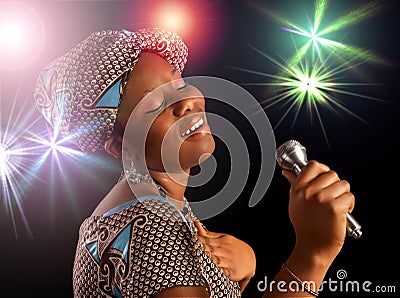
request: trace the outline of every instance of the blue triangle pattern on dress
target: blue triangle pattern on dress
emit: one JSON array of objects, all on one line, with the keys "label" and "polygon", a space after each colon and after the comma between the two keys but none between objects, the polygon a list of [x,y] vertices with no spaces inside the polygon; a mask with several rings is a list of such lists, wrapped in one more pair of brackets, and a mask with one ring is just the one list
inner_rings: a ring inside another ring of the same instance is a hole
[{"label": "blue triangle pattern on dress", "polygon": [[128,258],[130,239],[131,229],[131,225],[128,225],[115,239],[113,243],[111,244],[110,248],[116,249],[120,251],[123,255],[126,262],[128,262]]},{"label": "blue triangle pattern on dress", "polygon": [[120,85],[122,78],[121,78],[114,83],[100,99],[96,104],[95,107],[103,107],[118,108],[120,100]]},{"label": "blue triangle pattern on dress", "polygon": [[117,298],[123,298],[123,297],[117,286],[115,284],[114,289],[114,293],[116,294],[112,295]]},{"label": "blue triangle pattern on dress", "polygon": [[97,242],[93,242],[88,244],[87,243],[86,248],[87,248],[89,252],[98,263],[100,263],[100,259],[98,253],[98,244]]},{"label": "blue triangle pattern on dress", "polygon": [[55,70],[53,69],[55,68],[48,68],[50,69],[46,69],[40,73],[41,81],[42,79],[43,85],[44,85],[46,90],[49,90],[50,84],[50,82]]},{"label": "blue triangle pattern on dress", "polygon": [[[116,249],[120,251],[123,255],[126,262],[128,261],[129,245],[130,241],[131,225],[128,225],[115,239],[113,243],[111,244],[110,248]],[[100,259],[98,253],[98,241],[87,244],[86,247],[89,252],[98,263],[100,263]]]}]

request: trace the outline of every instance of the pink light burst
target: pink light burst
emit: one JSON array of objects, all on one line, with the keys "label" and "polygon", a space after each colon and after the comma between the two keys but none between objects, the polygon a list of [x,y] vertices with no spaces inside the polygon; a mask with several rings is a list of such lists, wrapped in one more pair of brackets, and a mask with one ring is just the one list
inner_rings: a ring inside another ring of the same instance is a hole
[{"label": "pink light burst", "polygon": [[227,31],[229,27],[226,8],[222,1],[201,0],[186,1],[184,0],[157,0],[153,1],[148,1],[134,2],[131,8],[126,10],[125,21],[128,25],[126,29],[132,31],[143,28],[154,27],[162,28],[179,34],[183,39],[189,48],[189,58],[188,63],[193,67],[198,67],[202,68],[213,64],[214,59],[220,54],[224,47],[228,33]]}]

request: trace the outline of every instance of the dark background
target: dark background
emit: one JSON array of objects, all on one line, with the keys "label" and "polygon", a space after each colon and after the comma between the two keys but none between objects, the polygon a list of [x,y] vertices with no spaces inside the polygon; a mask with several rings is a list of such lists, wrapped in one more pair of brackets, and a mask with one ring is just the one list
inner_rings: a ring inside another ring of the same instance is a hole
[{"label": "dark background", "polygon": [[[315,116],[311,122],[304,109],[292,128],[292,113],[274,131],[277,145],[289,139],[297,139],[306,146],[309,158],[319,160],[338,172],[341,178],[349,181],[356,198],[356,207],[353,214],[362,225],[363,235],[358,241],[349,237],[325,278],[339,281],[336,276],[337,270],[346,269],[348,281],[371,281],[373,286],[395,286],[397,294],[335,291],[323,291],[320,297],[398,297],[400,290],[398,247],[396,243],[398,222],[398,171],[397,152],[399,145],[398,65],[399,61],[399,15],[396,1],[380,1],[380,10],[362,22],[346,28],[342,31],[348,41],[362,48],[370,49],[385,60],[387,64],[364,63],[355,70],[340,74],[347,82],[366,81],[377,84],[372,86],[351,86],[350,91],[385,100],[380,102],[342,94],[334,94],[366,123],[342,111],[335,113],[321,109],[329,145]],[[39,170],[33,166],[26,171],[35,175],[27,185],[21,177],[17,179],[24,187],[17,198],[5,196],[7,185],[3,185],[0,203],[0,292],[2,297],[72,297],[72,266],[79,225],[119,177],[120,167],[114,160],[100,153],[90,161],[73,160],[60,157],[61,169],[51,157],[43,162]],[[290,44],[282,40],[291,36],[280,29],[280,25],[244,1],[179,1],[191,10],[190,17],[198,31],[187,37],[189,60],[184,75],[208,75],[221,77],[239,84],[263,82],[269,78],[236,70],[232,67],[242,67],[268,73],[277,73],[276,66],[250,48],[249,43],[273,57],[285,57]],[[124,28],[132,30],[154,25],[145,19],[161,1],[32,1],[21,1],[35,9],[42,19],[46,37],[38,58],[24,67],[1,70],[1,126],[2,130],[11,122],[14,126],[28,116],[40,119],[34,107],[32,95],[36,79],[41,68],[52,59],[62,54],[95,30]],[[241,127],[248,143],[251,159],[250,179],[241,197],[223,213],[204,222],[210,230],[229,233],[249,243],[255,250],[257,257],[257,272],[242,297],[261,297],[256,285],[266,277],[270,281],[290,253],[294,242],[293,233],[287,214],[289,184],[277,168],[265,198],[253,208],[248,207],[248,197],[258,175],[259,154],[255,137],[246,127]],[[312,1],[260,1],[265,8],[277,11],[283,16],[305,18],[305,8],[312,15]],[[206,189],[188,190],[188,195],[200,197],[217,190],[223,183],[229,168],[225,146],[217,140],[216,156],[220,166],[220,174]],[[367,1],[336,1],[329,2],[327,17],[333,20]],[[260,102],[269,95],[267,87],[244,85]],[[285,110],[280,105],[266,110],[272,125],[276,125]],[[215,103],[209,103],[209,111],[220,113],[235,123],[235,114]],[[46,127],[44,121],[40,120],[29,129],[39,131]],[[20,109],[23,116],[11,119]],[[37,156],[33,155],[29,160],[35,165]],[[163,1],[171,4],[177,1]]]}]

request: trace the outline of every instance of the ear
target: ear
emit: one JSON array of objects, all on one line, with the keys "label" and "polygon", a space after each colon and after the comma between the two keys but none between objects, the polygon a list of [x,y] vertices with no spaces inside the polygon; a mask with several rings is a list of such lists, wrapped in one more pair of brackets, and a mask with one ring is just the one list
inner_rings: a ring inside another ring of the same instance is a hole
[{"label": "ear", "polygon": [[122,136],[112,136],[106,140],[105,145],[105,151],[110,155],[117,159],[122,159]]}]

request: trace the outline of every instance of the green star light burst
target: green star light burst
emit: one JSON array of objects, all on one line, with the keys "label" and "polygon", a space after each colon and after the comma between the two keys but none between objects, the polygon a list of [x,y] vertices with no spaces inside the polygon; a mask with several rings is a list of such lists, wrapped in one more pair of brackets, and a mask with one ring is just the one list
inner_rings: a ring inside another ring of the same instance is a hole
[{"label": "green star light burst", "polygon": [[300,62],[305,56],[311,52],[313,59],[317,56],[321,58],[324,53],[332,54],[339,60],[344,61],[350,57],[351,59],[356,58],[366,62],[379,63],[386,63],[383,59],[372,52],[353,45],[347,44],[341,41],[334,39],[331,35],[363,21],[372,16],[381,8],[376,2],[369,2],[358,8],[354,9],[322,28],[322,24],[328,8],[328,0],[316,0],[314,8],[314,19],[312,22],[306,12],[307,26],[298,25],[264,7],[256,7],[266,15],[281,25],[283,30],[292,34],[293,39],[296,49],[296,53],[288,60],[288,64],[294,65]]},{"label": "green star light burst", "polygon": [[280,119],[274,127],[275,129],[280,125],[290,112],[295,111],[295,115],[293,119],[292,126],[293,127],[300,112],[306,107],[311,119],[314,113],[317,118],[328,146],[329,142],[321,114],[320,108],[325,108],[332,112],[337,114],[339,109],[367,124],[365,120],[353,112],[343,104],[341,100],[333,94],[352,96],[370,100],[384,102],[383,100],[348,90],[348,87],[377,85],[370,83],[346,82],[341,81],[341,74],[354,67],[354,60],[350,60],[335,67],[330,67],[327,60],[322,61],[311,64],[304,60],[300,63],[296,65],[286,65],[269,56],[255,47],[250,46],[256,51],[273,63],[280,71],[277,75],[267,73],[238,67],[233,67],[238,70],[267,77],[271,79],[269,82],[253,83],[244,83],[244,85],[256,85],[267,86],[275,88],[276,95],[261,101],[265,110],[275,105],[280,104],[286,108]]},{"label": "green star light burst", "polygon": [[[278,70],[277,74],[270,73],[237,67],[232,67],[238,70],[259,75],[268,78],[268,82],[254,83],[247,83],[243,85],[260,85],[273,87],[275,91],[273,96],[261,101],[265,110],[280,103],[285,109],[275,128],[279,126],[290,113],[294,112],[292,128],[301,112],[305,107],[312,121],[313,115],[317,118],[328,146],[330,146],[320,110],[324,108],[337,115],[340,110],[367,124],[367,122],[348,108],[340,97],[342,95],[351,96],[371,100],[384,102],[383,100],[370,96],[361,94],[351,90],[352,87],[360,86],[375,85],[371,83],[356,82],[356,67],[364,63],[385,63],[385,61],[370,51],[333,39],[330,34],[361,22],[375,13],[379,8],[378,4],[370,2],[345,14],[326,26],[322,26],[327,10],[328,0],[316,0],[314,4],[314,18],[312,22],[306,13],[308,29],[286,19],[266,8],[258,6],[257,8],[282,26],[283,31],[291,33],[295,54],[289,58],[280,62],[253,46],[249,46],[271,62]],[[352,71],[353,82],[346,81],[346,75],[347,71]]]}]

